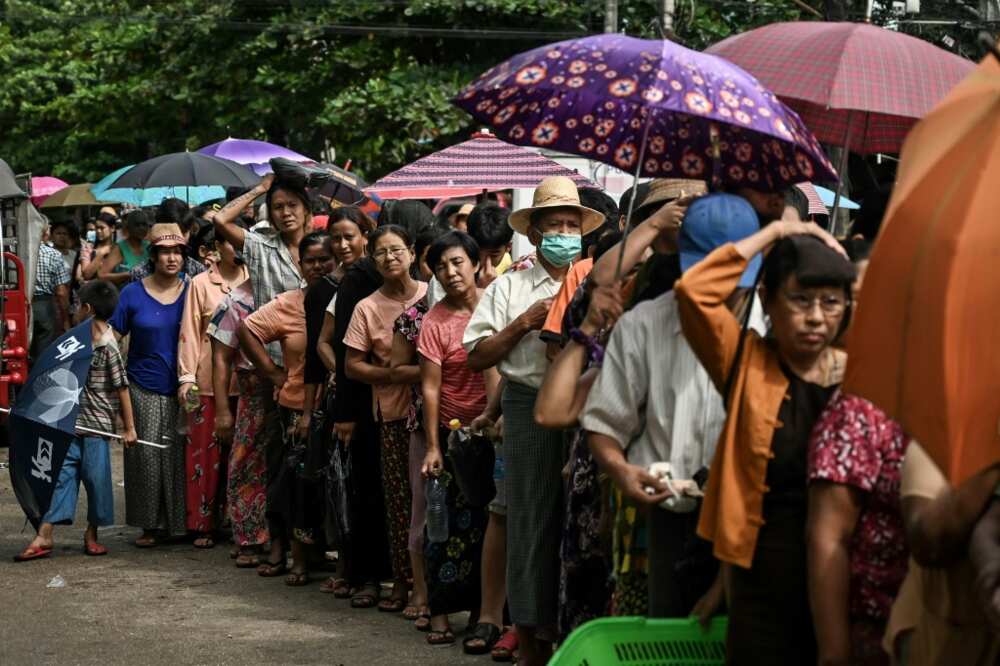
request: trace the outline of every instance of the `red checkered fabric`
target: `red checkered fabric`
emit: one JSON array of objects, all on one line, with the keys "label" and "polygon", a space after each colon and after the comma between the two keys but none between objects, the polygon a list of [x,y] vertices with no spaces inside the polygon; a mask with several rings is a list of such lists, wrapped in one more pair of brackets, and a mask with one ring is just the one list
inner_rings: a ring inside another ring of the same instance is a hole
[{"label": "red checkered fabric", "polygon": [[773,24],[731,37],[709,48],[708,52],[724,57],[751,73],[795,110],[820,141],[843,146],[849,121],[851,125],[850,149],[856,153],[898,152],[909,129],[975,67],[974,63],[914,37],[862,23],[790,22]]},{"label": "red checkered fabric", "polygon": [[488,133],[477,133],[469,140],[422,158],[384,177],[364,191],[369,194],[373,193],[385,199],[430,198],[454,197],[476,194],[484,190],[493,191],[511,188],[534,188],[547,176],[567,176],[581,187],[597,187],[592,181],[578,173],[532,150],[507,143]]}]

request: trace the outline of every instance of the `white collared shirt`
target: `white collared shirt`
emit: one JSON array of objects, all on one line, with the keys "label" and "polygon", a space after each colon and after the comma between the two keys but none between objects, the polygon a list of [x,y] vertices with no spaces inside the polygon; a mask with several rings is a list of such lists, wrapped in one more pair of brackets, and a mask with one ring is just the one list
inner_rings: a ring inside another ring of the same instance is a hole
[{"label": "white collared shirt", "polygon": [[[602,366],[580,418],[581,428],[615,439],[625,451],[628,462],[645,468],[655,462],[671,462],[676,479],[690,479],[700,468],[709,466],[725,419],[725,411],[721,397],[683,335],[674,293],[670,291],[652,300],[641,303],[621,317],[612,332]],[[759,302],[755,299],[751,327],[763,334],[765,325]]]},{"label": "white collared shirt", "polygon": [[[538,301],[555,296],[561,286],[560,282],[552,278],[540,261],[531,268],[523,271],[507,272],[495,279],[484,291],[479,303],[470,320],[463,337],[463,346],[470,354],[479,342],[500,332]],[[539,331],[530,331],[497,366],[499,373],[507,380],[523,384],[536,389],[541,387],[548,364],[546,356],[546,344],[539,338]]]}]

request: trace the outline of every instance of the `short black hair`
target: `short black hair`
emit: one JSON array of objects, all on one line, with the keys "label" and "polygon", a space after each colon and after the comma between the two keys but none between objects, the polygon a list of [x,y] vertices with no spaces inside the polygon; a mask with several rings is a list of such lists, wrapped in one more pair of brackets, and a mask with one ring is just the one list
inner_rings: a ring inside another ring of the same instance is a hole
[{"label": "short black hair", "polygon": [[[156,210],[155,217],[155,223],[171,223],[181,225],[184,219],[190,212],[190,208],[186,202],[178,198],[165,198],[159,205]],[[190,223],[187,227],[190,228]]]},{"label": "short black hair", "polygon": [[124,226],[127,228],[131,228],[141,226],[150,227],[151,225],[149,215],[144,211],[140,209],[136,209],[126,214],[124,220]]},{"label": "short black hair", "polygon": [[581,240],[581,257],[586,258],[589,254],[590,248],[596,245],[601,236],[611,230],[618,228],[620,215],[619,208],[612,197],[601,189],[589,188],[578,188],[581,205],[596,210],[604,215],[604,220],[601,225],[590,233],[583,236]]},{"label": "short black hair", "polygon": [[95,219],[95,223],[100,222],[114,229],[118,224],[118,218],[108,213],[99,213]]},{"label": "short black hair", "polygon": [[406,230],[409,238],[414,239],[426,228],[436,225],[437,219],[429,207],[421,201],[415,200],[400,200],[394,202],[387,210],[383,210],[382,220],[388,225],[398,226]]},{"label": "short black hair", "polygon": [[[600,233],[595,244],[595,252],[593,258],[595,262],[601,258],[604,254],[610,250],[619,242],[623,239],[624,235],[622,231],[615,228],[612,230]],[[590,235],[597,235],[596,233]]]},{"label": "short black hair", "polygon": [[872,242],[862,238],[841,240],[841,246],[843,247],[852,263],[855,263],[869,259],[873,246]]},{"label": "short black hair", "polygon": [[313,231],[303,237],[300,242],[298,248],[300,261],[305,255],[308,249],[316,245],[325,246],[329,251],[332,247],[331,239],[325,231]]},{"label": "short black hair", "polygon": [[112,317],[117,306],[119,295],[118,291],[113,284],[105,280],[93,280],[84,284],[78,291],[78,298],[81,305],[90,305],[96,319],[106,322]]},{"label": "short black hair", "polygon": [[470,234],[457,230],[452,230],[437,238],[429,248],[427,254],[427,263],[433,273],[441,260],[442,255],[450,248],[459,247],[463,249],[473,265],[478,267],[479,261],[479,246]]},{"label": "short black hair", "polygon": [[417,233],[414,243],[415,256],[419,259],[425,252],[436,240],[449,231],[449,228],[436,224],[422,229]]},{"label": "short black hair", "polygon": [[333,209],[329,215],[327,227],[327,233],[331,233],[333,224],[346,220],[354,223],[359,229],[363,235],[367,235],[376,229],[377,225],[373,219],[357,206],[344,206]]},{"label": "short black hair", "polygon": [[467,224],[468,233],[482,250],[494,250],[506,246],[511,242],[514,232],[508,222],[510,211],[492,202],[485,202],[475,206],[468,217]]},{"label": "short black hair", "polygon": [[413,241],[408,231],[404,228],[398,225],[390,224],[386,224],[381,226],[369,235],[368,248],[369,255],[373,255],[376,243],[382,237],[388,235],[395,235],[401,239],[407,247],[413,246]]},{"label": "short black hair", "polygon": [[249,191],[249,188],[238,186],[228,186],[225,190],[225,196],[226,204],[242,196]]},{"label": "short black hair", "polygon": [[[650,182],[644,182],[630,187],[623,193],[619,199],[619,215],[627,215],[633,198],[636,200],[633,209],[633,215],[641,208],[643,203],[649,194]],[[632,226],[635,226],[634,219]]]},{"label": "short black hair", "polygon": [[786,238],[776,243],[764,261],[762,267],[762,283],[766,290],[768,300],[773,299],[787,279],[794,275],[802,286],[808,288],[829,287],[842,289],[849,299],[856,272],[854,266],[844,257],[829,247],[820,239],[810,235],[799,235]]}]

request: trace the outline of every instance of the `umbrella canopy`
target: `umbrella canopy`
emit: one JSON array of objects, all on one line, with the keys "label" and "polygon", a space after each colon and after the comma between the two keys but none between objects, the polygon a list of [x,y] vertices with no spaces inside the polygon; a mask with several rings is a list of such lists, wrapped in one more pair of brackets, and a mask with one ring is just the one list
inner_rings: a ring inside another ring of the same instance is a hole
[{"label": "umbrella canopy", "polygon": [[473,135],[471,139],[420,159],[380,179],[365,191],[387,199],[448,198],[511,188],[534,188],[547,176],[567,176],[580,186],[595,186],[589,179],[536,152],[501,141],[492,134],[481,132]]},{"label": "umbrella canopy", "polygon": [[249,139],[238,139],[230,137],[222,141],[197,149],[198,153],[226,159],[250,167],[258,176],[272,172],[269,162],[272,158],[281,157],[297,162],[313,162],[314,160],[282,146],[262,141]]},{"label": "umbrella canopy", "polygon": [[47,197],[39,208],[45,209],[63,207],[95,206],[100,204],[91,193],[92,184],[87,183],[68,186]]},{"label": "umbrella canopy", "polygon": [[68,187],[68,183],[58,178],[50,176],[36,176],[31,178],[31,200],[37,206],[43,202],[48,197],[64,188]]},{"label": "umbrella canopy", "polygon": [[28,519],[36,529],[49,508],[53,492],[69,445],[76,433],[75,424],[79,408],[80,395],[86,383],[93,353],[90,319],[66,333],[44,350],[33,366],[24,388],[19,392],[10,416],[11,458],[10,471],[12,488]]},{"label": "umbrella canopy", "polygon": [[973,69],[974,63],[943,50],[926,41],[865,23],[787,22],[772,24],[733,36],[709,48],[707,52],[726,58],[751,73],[799,113],[802,119],[821,141],[843,146],[850,126],[849,149],[855,153],[898,152],[907,133],[916,121],[924,115]]},{"label": "umbrella canopy", "polygon": [[1000,197],[995,181],[1000,169],[1000,65],[990,56],[914,128],[903,147],[897,183],[867,271],[849,341],[849,357],[845,388],[869,399],[902,424],[931,455],[953,484],[957,484],[1000,459],[1000,357],[993,352],[1000,335],[1000,290],[996,289],[995,268],[1000,257],[1000,229],[994,220]]},{"label": "umbrella canopy", "polygon": [[455,103],[480,121],[496,128],[500,137],[517,144],[551,148],[595,159],[643,176],[718,180],[736,187],[751,186],[780,189],[805,180],[836,181],[836,173],[815,138],[795,114],[745,71],[722,58],[690,50],[670,41],[641,40],[615,33],[561,42],[523,53],[487,71],[457,96]]},{"label": "umbrella canopy", "polygon": [[[809,204],[808,215],[829,215],[830,211],[833,207],[836,196],[835,192],[826,188],[810,183],[798,183],[796,186],[805,194]],[[841,209],[852,210],[860,209],[860,205],[851,200],[841,196],[839,206]]]},{"label": "umbrella canopy", "polygon": [[369,186],[365,181],[355,174],[335,165],[322,163],[320,167],[329,172],[330,177],[319,189],[320,194],[346,205],[359,205],[367,200],[363,190]]},{"label": "umbrella canopy", "polygon": [[193,204],[225,197],[225,188],[233,186],[247,188],[255,186],[261,180],[249,168],[231,161],[198,153],[183,152],[164,155],[137,164],[121,173],[97,198],[103,201],[120,201],[140,206],[158,205],[164,198],[176,197]]},{"label": "umbrella canopy", "polygon": [[135,165],[128,165],[115,170],[103,177],[96,183],[91,186],[90,191],[93,196],[100,202],[115,202],[120,200],[107,198],[105,194],[109,186],[123,174]]}]

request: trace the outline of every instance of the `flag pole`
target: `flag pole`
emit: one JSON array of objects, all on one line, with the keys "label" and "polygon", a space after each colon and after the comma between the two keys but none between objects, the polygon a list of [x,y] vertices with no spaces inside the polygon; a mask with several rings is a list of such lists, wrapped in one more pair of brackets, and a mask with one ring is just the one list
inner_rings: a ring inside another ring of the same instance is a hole
[{"label": "flag pole", "polygon": [[[124,438],[119,435],[105,432],[84,427],[78,426],[76,428],[77,432],[84,434],[96,435],[111,439],[116,439],[120,440]],[[149,446],[162,449],[167,449],[168,445],[159,444],[143,440],[137,440],[138,444]],[[11,415],[11,409],[5,408],[0,408],[0,414]]]}]

